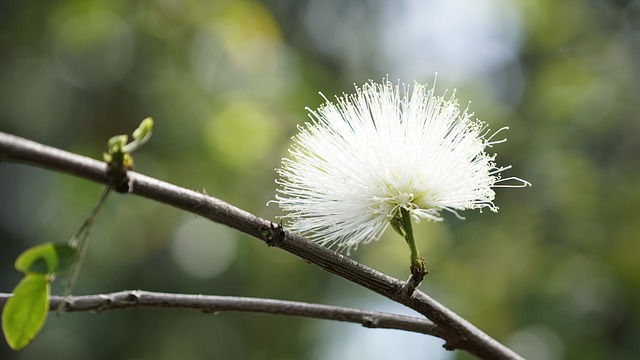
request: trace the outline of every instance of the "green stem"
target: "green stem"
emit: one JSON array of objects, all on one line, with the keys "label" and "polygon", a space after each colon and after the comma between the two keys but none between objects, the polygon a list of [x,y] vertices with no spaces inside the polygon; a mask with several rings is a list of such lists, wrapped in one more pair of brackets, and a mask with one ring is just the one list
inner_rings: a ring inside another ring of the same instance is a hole
[{"label": "green stem", "polygon": [[407,209],[401,207],[400,209],[402,222],[402,226],[404,230],[405,234],[405,239],[409,246],[411,254],[410,256],[411,264],[411,273],[416,276],[423,277],[425,273],[424,261],[420,256],[415,242],[412,225],[410,213]]},{"label": "green stem", "polygon": [[410,248],[411,254],[411,265],[415,265],[416,262],[419,257],[419,254],[415,243],[410,213],[407,209],[400,207],[401,214],[402,224],[405,234],[405,239],[408,244]]},{"label": "green stem", "polygon": [[[102,208],[112,190],[112,186],[106,186],[98,202],[88,217],[87,217],[78,231],[69,241],[69,245],[77,250],[77,256],[75,262],[70,271],[63,292],[63,299],[69,296],[79,274],[80,268],[86,254],[88,247],[89,237],[91,229],[100,209]],[[64,304],[63,300],[58,307],[58,313],[60,313]]]}]

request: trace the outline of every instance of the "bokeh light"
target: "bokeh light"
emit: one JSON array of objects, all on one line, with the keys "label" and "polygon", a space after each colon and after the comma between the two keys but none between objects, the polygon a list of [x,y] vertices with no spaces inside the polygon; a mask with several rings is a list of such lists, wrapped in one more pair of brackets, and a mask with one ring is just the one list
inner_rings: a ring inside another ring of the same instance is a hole
[{"label": "bokeh light", "polygon": [[207,279],[215,277],[223,273],[231,264],[235,258],[237,249],[237,239],[235,239],[235,233],[230,229],[218,224],[212,224],[205,219],[195,218],[183,222],[177,229],[172,242],[172,251],[173,257],[180,268],[188,274],[195,277]]}]

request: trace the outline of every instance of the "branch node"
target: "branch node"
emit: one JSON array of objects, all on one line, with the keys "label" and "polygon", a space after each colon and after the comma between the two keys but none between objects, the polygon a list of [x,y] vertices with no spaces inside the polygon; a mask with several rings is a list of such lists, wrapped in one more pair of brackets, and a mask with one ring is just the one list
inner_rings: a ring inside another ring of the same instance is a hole
[{"label": "branch node", "polygon": [[133,181],[127,175],[127,168],[117,164],[114,165],[114,161],[108,164],[107,169],[108,182],[111,187],[115,190],[120,193],[131,193],[133,190]]},{"label": "branch node", "polygon": [[113,300],[111,296],[110,295],[102,294],[98,294],[98,299],[99,297],[102,301],[104,305],[111,305],[113,302]]},{"label": "branch node", "polygon": [[134,291],[129,291],[126,295],[126,297],[123,302],[130,303],[136,303],[140,301],[141,297],[140,292],[137,290],[132,290]]},{"label": "branch node", "polygon": [[68,308],[72,308],[74,305],[74,301],[67,296],[62,296],[58,298],[60,299],[60,303],[58,305],[58,313],[59,315],[61,311],[67,311]]},{"label": "branch node", "polygon": [[442,345],[443,348],[448,351],[452,351],[456,350],[456,347],[450,344],[448,343],[450,342],[444,342],[446,343]]},{"label": "branch node", "polygon": [[379,319],[373,316],[368,315],[364,315],[362,318],[362,324],[364,327],[371,328],[378,328],[379,326]]},{"label": "branch node", "polygon": [[285,239],[286,235],[283,228],[282,224],[270,222],[269,226],[265,225],[261,225],[258,229],[260,236],[266,243],[269,247],[273,246],[278,247],[282,244]]},{"label": "branch node", "polygon": [[417,269],[413,267],[411,267],[412,273],[408,279],[403,286],[399,289],[399,293],[404,296],[409,297],[413,294],[416,289],[420,284],[424,278],[429,272],[422,267],[421,269]]},{"label": "branch node", "polygon": [[102,300],[102,304],[96,309],[95,308],[94,312],[99,313],[105,310],[109,310],[114,301],[110,295],[100,294],[98,294],[98,298]]}]

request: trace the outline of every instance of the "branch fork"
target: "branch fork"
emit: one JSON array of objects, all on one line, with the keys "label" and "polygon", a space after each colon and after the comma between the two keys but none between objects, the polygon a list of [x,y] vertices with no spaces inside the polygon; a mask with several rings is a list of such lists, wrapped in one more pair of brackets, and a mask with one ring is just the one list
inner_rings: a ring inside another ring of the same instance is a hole
[{"label": "branch fork", "polygon": [[[129,170],[126,175],[135,183],[135,187],[129,189],[130,193],[178,208],[226,225],[273,245],[298,257],[322,269],[366,288],[414,310],[430,319],[435,325],[436,329],[433,334],[445,340],[447,350],[462,349],[484,359],[523,359],[521,357],[480,330],[458,315],[416,288],[422,278],[420,276],[421,271],[417,271],[406,283],[388,276],[308,240],[295,233],[285,232],[282,227],[215,198],[152,178]],[[103,184],[109,184],[110,180],[105,163],[34,142],[26,139],[0,132],[0,160],[28,163],[73,175]],[[78,306],[79,297],[73,297],[69,304]],[[376,322],[364,321],[369,325]],[[167,307],[166,303],[156,305]],[[144,300],[144,292],[139,292]],[[397,291],[406,287],[406,291]],[[187,297],[195,295],[179,295]]]}]

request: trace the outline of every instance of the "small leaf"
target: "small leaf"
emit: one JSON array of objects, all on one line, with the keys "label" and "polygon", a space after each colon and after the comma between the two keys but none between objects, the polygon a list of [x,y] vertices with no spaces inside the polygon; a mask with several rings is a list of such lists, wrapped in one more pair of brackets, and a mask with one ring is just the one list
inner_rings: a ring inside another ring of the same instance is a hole
[{"label": "small leaf", "polygon": [[104,152],[103,153],[103,161],[107,163],[111,163],[113,159],[113,156],[111,154]]},{"label": "small leaf", "polygon": [[108,142],[108,150],[109,154],[114,154],[123,152],[123,148],[124,148],[128,140],[128,136],[126,135],[118,135],[110,138]]},{"label": "small leaf", "polygon": [[15,350],[20,350],[30,343],[41,329],[46,319],[49,309],[49,301],[50,285],[46,274],[28,273],[20,282],[13,291],[13,296],[8,299],[4,307],[2,314],[2,328],[7,342],[10,347]]},{"label": "small leaf", "polygon": [[76,257],[76,250],[68,245],[55,245],[51,242],[47,242],[30,248],[26,250],[16,259],[15,266],[17,270],[26,273],[36,273],[45,274],[66,271],[71,267]]},{"label": "small leaf", "polygon": [[121,150],[126,153],[131,153],[138,149],[143,145],[151,138],[154,121],[151,117],[146,117],[141,123],[138,128],[134,131],[132,135],[134,140],[130,143],[125,145]]},{"label": "small leaf", "polygon": [[18,256],[15,262],[15,268],[20,271],[26,273],[32,272],[44,274],[54,272],[58,265],[58,262],[54,245],[50,242],[48,242],[43,244],[37,245],[26,250]]},{"label": "small leaf", "polygon": [[147,142],[146,141],[151,135],[152,130],[153,126],[154,123],[152,118],[150,117],[146,117],[141,123],[137,129],[132,133],[134,140],[136,140],[142,142]]},{"label": "small leaf", "polygon": [[55,249],[58,261],[58,265],[54,272],[61,273],[66,271],[70,269],[73,265],[77,259],[77,250],[74,248],[66,244],[55,244]]}]

